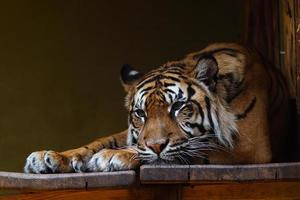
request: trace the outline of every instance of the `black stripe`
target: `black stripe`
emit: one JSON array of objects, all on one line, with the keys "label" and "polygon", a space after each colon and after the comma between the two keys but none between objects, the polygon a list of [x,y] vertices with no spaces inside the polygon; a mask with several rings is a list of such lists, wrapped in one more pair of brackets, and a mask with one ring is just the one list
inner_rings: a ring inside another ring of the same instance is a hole
[{"label": "black stripe", "polygon": [[171,83],[164,82],[163,86],[164,84],[164,87],[175,86],[177,84]]},{"label": "black stripe", "polygon": [[151,86],[149,87],[148,87],[144,89],[141,91],[140,92],[140,93],[145,92],[152,89],[154,87]]},{"label": "black stripe", "polygon": [[183,92],[179,87],[178,97],[177,95],[178,99],[181,99],[183,96]]},{"label": "black stripe", "polygon": [[137,89],[138,90],[148,83],[150,83],[157,80],[158,76],[154,76],[154,77],[147,79],[138,84]]},{"label": "black stripe", "polygon": [[189,80],[188,79],[187,77],[181,74],[179,77],[181,79],[185,81]]},{"label": "black stripe", "polygon": [[233,54],[242,53],[238,50],[236,49],[224,48],[220,48],[222,49],[217,49],[210,51],[201,53],[193,56],[194,61],[196,59],[198,59],[203,56],[205,57],[205,56],[214,54],[218,52],[225,51],[227,51],[227,55],[229,50],[229,53],[230,51],[232,55]]},{"label": "black stripe", "polygon": [[254,97],[243,113],[235,115],[237,116],[235,117],[239,120],[245,118],[249,112],[253,109],[256,103],[256,97]]},{"label": "black stripe", "polygon": [[172,95],[170,94],[168,94],[168,98],[169,97],[171,102],[173,102],[174,101]]},{"label": "black stripe", "polygon": [[180,82],[180,79],[170,76],[163,76],[162,78],[168,79],[178,82]]},{"label": "black stripe", "polygon": [[115,137],[113,135],[112,137],[114,144],[115,147],[119,147],[118,143]]},{"label": "black stripe", "polygon": [[211,105],[210,100],[206,95],[205,98],[206,105],[207,111],[207,113],[210,125],[213,131],[215,130],[214,124],[212,119],[211,112]]},{"label": "black stripe", "polygon": [[143,98],[147,93],[148,95],[148,92],[144,92],[140,97],[140,99],[144,99]]},{"label": "black stripe", "polygon": [[189,84],[187,89],[188,95],[188,99],[189,101],[194,94],[195,94],[195,90],[191,87],[191,84]]},{"label": "black stripe", "polygon": [[147,156],[152,154],[147,153],[139,152],[139,155],[142,155]]},{"label": "black stripe", "polygon": [[203,110],[201,106],[197,101],[193,100],[190,101],[193,102],[197,107],[201,116],[201,124],[203,124],[204,120],[204,114]]},{"label": "black stripe", "polygon": [[111,166],[111,161],[114,156],[111,156],[108,161],[108,162]]},{"label": "black stripe", "polygon": [[[137,138],[135,138],[135,133],[134,135],[135,130],[133,128],[131,131],[132,139],[132,143],[135,144],[137,143]],[[137,135],[137,134],[136,133],[136,135]]]},{"label": "black stripe", "polygon": [[169,89],[165,89],[164,92],[169,93],[175,94],[175,92],[174,91]]},{"label": "black stripe", "polygon": [[158,73],[161,73],[157,70],[154,70],[149,73],[145,75],[144,74],[143,80],[141,80],[138,84],[149,78],[156,76],[157,76]]},{"label": "black stripe", "polygon": [[137,87],[138,90],[148,83],[156,81],[163,79],[168,79],[178,82],[180,82],[180,79],[170,76],[164,76],[160,74],[159,74],[155,76],[145,80],[139,83]]},{"label": "black stripe", "polygon": [[137,139],[134,137],[132,137],[132,144],[137,144]]},{"label": "black stripe", "polygon": [[186,124],[192,128],[192,129],[197,128],[198,129],[200,133],[205,133],[207,131],[204,127],[203,124],[191,123],[187,122]]}]

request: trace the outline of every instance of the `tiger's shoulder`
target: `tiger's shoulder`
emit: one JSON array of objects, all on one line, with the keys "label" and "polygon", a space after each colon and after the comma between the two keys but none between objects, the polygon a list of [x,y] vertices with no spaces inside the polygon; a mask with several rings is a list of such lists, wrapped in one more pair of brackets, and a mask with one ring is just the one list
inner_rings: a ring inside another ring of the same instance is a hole
[{"label": "tiger's shoulder", "polygon": [[[248,156],[241,153],[255,148],[252,144],[264,146],[271,146],[272,153],[268,151],[268,147],[256,152],[258,154],[265,155],[264,158],[257,155],[255,162],[261,162],[258,160],[270,160],[271,156],[273,161],[281,161],[285,159],[286,134],[282,133],[282,130],[286,130],[288,126],[288,118],[289,112],[288,107],[289,93],[283,76],[280,71],[263,58],[255,49],[242,45],[234,43],[214,43],[199,51],[187,55],[183,60],[189,66],[193,66],[195,61],[209,55],[214,58],[218,65],[218,73],[216,89],[215,93],[224,101],[236,115],[237,117],[237,123],[240,133],[239,139],[234,151],[235,155],[242,155],[246,158]],[[217,164],[221,162],[220,157],[215,159]]]}]

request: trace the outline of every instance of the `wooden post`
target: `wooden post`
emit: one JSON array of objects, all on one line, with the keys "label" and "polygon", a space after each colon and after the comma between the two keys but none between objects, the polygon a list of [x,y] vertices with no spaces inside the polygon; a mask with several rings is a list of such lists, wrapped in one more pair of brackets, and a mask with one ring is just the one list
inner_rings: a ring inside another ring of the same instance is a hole
[{"label": "wooden post", "polygon": [[[297,120],[298,138],[298,150],[299,152],[300,150],[300,0],[296,0],[295,3],[295,8],[296,24],[295,22],[296,38],[295,42],[296,44],[296,80],[297,78],[296,85],[296,95],[297,113]],[[298,151],[298,159],[300,160],[300,154]]]},{"label": "wooden post", "polygon": [[279,48],[279,28],[278,19],[279,9],[278,0],[245,0],[245,20],[244,43],[248,46],[253,48],[257,50],[265,59],[278,68],[280,67]]},{"label": "wooden post", "polygon": [[283,74],[286,79],[292,98],[296,98],[296,77],[297,73],[296,64],[296,41],[295,37],[296,33],[295,29],[296,23],[295,10],[296,12],[296,5],[294,0],[279,0],[279,13],[280,35],[280,62],[281,70]]},{"label": "wooden post", "polygon": [[244,42],[249,46],[254,48],[261,53],[264,58],[275,66],[281,70],[287,81],[289,90],[292,98],[296,98],[296,78],[297,74],[296,63],[296,14],[299,4],[299,0],[245,0],[245,14],[246,22]]}]

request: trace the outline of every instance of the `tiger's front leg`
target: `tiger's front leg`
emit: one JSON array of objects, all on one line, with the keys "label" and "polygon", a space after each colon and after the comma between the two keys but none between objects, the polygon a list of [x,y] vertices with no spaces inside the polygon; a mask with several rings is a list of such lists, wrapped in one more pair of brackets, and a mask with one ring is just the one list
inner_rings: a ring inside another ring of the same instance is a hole
[{"label": "tiger's front leg", "polygon": [[119,171],[126,170],[136,169],[139,165],[140,167],[140,162],[138,158],[138,154],[136,150],[128,148],[124,149],[104,149],[93,155],[89,162],[88,163],[87,168],[88,166],[88,171],[99,172]]},{"label": "tiger's front leg", "polygon": [[49,151],[43,150],[45,151],[39,151],[31,153],[26,159],[26,163],[24,168],[24,172],[29,173],[57,173],[78,172],[82,172],[86,171],[88,162],[93,156],[95,154],[105,148],[111,149],[112,148],[118,148],[126,146],[127,136],[127,130],[126,130],[118,134],[115,134],[111,136],[100,138],[89,144],[76,149],[74,149],[62,152]]}]

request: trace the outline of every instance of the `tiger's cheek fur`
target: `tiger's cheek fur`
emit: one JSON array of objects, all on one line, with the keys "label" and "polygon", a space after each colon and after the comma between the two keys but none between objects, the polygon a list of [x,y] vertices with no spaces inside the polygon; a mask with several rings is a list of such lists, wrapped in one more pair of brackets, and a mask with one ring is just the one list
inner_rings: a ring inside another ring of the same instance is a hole
[{"label": "tiger's cheek fur", "polygon": [[178,112],[176,116],[175,114],[175,119],[180,127],[184,130],[183,131],[187,133],[189,137],[198,136],[203,134],[209,129],[205,129],[203,124],[204,120],[204,115],[203,111],[200,106],[201,105],[196,102],[189,102],[184,108],[179,111]]}]

